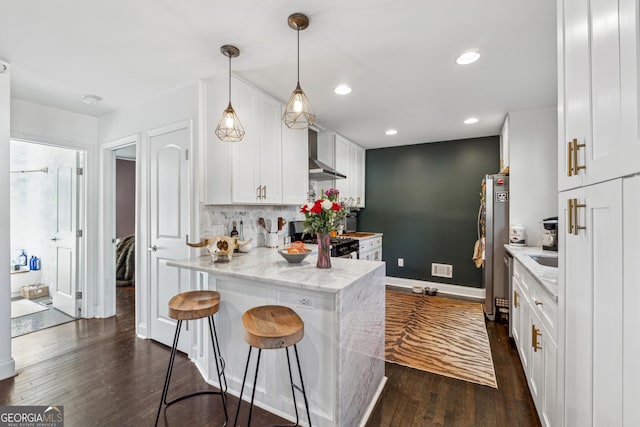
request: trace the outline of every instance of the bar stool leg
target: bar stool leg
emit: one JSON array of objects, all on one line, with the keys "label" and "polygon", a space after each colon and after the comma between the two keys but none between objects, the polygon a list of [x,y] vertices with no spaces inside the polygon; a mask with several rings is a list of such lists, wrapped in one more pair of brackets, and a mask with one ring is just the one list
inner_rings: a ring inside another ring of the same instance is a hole
[{"label": "bar stool leg", "polygon": [[299,416],[297,407],[297,403],[295,389],[296,388],[293,377],[291,367],[289,351],[289,347],[285,348],[287,358],[289,377],[290,375],[290,383],[291,387],[294,406],[294,408],[296,416],[296,420],[294,425],[297,426],[299,425]]},{"label": "bar stool leg", "polygon": [[[226,377],[224,373],[224,363],[221,370],[219,364],[219,358],[223,360],[220,353],[217,337],[217,333],[215,333],[215,326],[213,316],[209,316],[209,328],[212,342],[212,346],[214,351],[214,356],[219,383],[220,390],[220,394],[222,401],[223,408],[225,416],[225,421],[224,426],[228,425],[228,414],[226,404]],[[225,387],[223,392],[222,378],[224,378]]]},{"label": "bar stool leg", "polygon": [[238,419],[241,406],[243,393],[245,385],[246,379],[247,374],[251,356],[252,348],[253,347],[249,346],[249,350],[247,358],[241,390],[239,397],[239,401],[235,416],[234,423],[232,427],[236,427]]},{"label": "bar stool leg", "polygon": [[[214,354],[217,352],[221,367],[221,374],[224,381],[224,393],[226,397],[228,387],[225,373],[226,363],[221,353],[217,335],[217,331],[215,326],[215,322],[212,315],[211,320],[210,328],[212,327],[213,331],[213,335],[212,339],[214,339],[215,345],[214,350]],[[220,390],[223,391],[222,386],[222,382],[219,382],[220,386]],[[216,360],[216,368],[218,368],[217,359]],[[220,376],[220,371],[218,371],[218,375]]]},{"label": "bar stool leg", "polygon": [[302,373],[299,357],[296,344],[294,344],[294,350],[296,357],[300,379],[303,397],[304,398],[305,406],[309,424],[309,427],[311,427],[311,423],[309,407],[308,401],[305,390]]},{"label": "bar stool leg", "polygon": [[162,394],[154,426],[157,426],[159,418],[163,403],[167,404],[166,398],[168,390],[175,357],[177,351],[177,347],[181,328],[182,320],[178,320],[177,323],[170,358]]}]

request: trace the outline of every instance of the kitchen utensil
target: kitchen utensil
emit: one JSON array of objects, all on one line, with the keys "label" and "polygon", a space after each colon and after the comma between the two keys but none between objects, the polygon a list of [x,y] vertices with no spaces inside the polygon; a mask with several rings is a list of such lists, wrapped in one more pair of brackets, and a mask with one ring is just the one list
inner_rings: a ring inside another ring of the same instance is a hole
[{"label": "kitchen utensil", "polygon": [[281,231],[286,223],[286,220],[284,218],[280,217],[279,216],[277,220],[278,226],[278,231]]},{"label": "kitchen utensil", "polygon": [[269,229],[268,229],[266,224],[264,218],[260,217],[258,220],[259,225],[262,226],[265,231],[269,232]]},{"label": "kitchen utensil", "polygon": [[278,233],[276,232],[270,232],[267,234],[266,245],[266,246],[270,248],[274,248],[278,246]]}]

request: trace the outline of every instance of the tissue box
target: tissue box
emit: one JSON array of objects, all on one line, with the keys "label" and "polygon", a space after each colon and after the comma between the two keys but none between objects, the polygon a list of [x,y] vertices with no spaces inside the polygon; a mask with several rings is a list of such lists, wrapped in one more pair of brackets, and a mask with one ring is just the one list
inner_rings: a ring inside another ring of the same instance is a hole
[{"label": "tissue box", "polygon": [[26,299],[32,299],[47,296],[49,295],[49,289],[46,285],[39,283],[35,284],[25,285],[21,286],[20,291],[21,296]]}]

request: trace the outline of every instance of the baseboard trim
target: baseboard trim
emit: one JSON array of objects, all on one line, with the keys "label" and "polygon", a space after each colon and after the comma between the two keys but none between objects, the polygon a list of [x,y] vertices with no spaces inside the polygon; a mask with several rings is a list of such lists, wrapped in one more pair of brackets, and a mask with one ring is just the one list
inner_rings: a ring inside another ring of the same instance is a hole
[{"label": "baseboard trim", "polygon": [[387,276],[386,279],[386,284],[388,285],[406,288],[413,288],[414,286],[429,287],[434,287],[438,289],[438,293],[451,295],[480,300],[485,300],[486,293],[484,288],[477,288],[459,285],[446,284],[433,282]]},{"label": "baseboard trim", "polygon": [[11,358],[1,363],[0,364],[0,380],[4,380],[5,379],[10,378],[16,375],[15,366],[15,359]]},{"label": "baseboard trim", "polygon": [[363,415],[361,423],[360,422],[359,427],[365,427],[381,395],[385,385],[389,377],[384,376],[381,381],[375,393],[374,397],[367,408]]}]

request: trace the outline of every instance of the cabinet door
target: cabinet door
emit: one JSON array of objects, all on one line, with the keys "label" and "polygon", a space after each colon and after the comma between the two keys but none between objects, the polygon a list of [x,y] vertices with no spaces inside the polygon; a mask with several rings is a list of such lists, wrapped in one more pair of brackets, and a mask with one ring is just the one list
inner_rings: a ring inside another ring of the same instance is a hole
[{"label": "cabinet door", "polygon": [[544,363],[543,340],[542,323],[534,313],[532,307],[528,306],[530,315],[526,325],[530,338],[528,342],[523,343],[529,350],[530,359],[529,360],[529,371],[527,377],[531,394],[539,414],[541,411],[541,401],[544,390]]},{"label": "cabinet door", "polygon": [[640,239],[640,181],[640,174],[623,180],[623,191],[624,209],[623,213],[624,249],[623,269],[624,287],[624,300],[622,309],[623,317],[623,344],[623,425],[625,427],[640,426],[640,405],[638,405],[638,396],[640,396],[640,365],[637,358],[640,353],[640,335],[637,328],[629,325],[640,325],[640,310],[636,307],[640,299],[640,247],[638,243]]},{"label": "cabinet door", "polygon": [[[205,204],[231,204],[232,156],[231,144],[220,141],[215,134],[216,125],[228,103],[228,81],[226,77],[222,78],[210,79],[205,82],[205,103],[208,114],[205,121],[206,125],[206,134],[204,139],[203,150],[206,161],[203,166],[203,171],[206,181],[206,195]],[[237,99],[237,88],[233,85],[232,100]],[[243,125],[245,123],[240,115]],[[238,107],[234,103],[234,108]]]},{"label": "cabinet door", "polygon": [[[563,43],[560,47],[564,52],[563,60],[564,68],[559,67],[559,89],[563,87],[565,91],[559,90],[560,106],[564,109],[563,132],[559,141],[558,162],[559,167],[558,186],[560,190],[582,186],[583,171],[577,175],[569,174],[569,163],[573,158],[568,148],[571,140],[575,139],[581,144],[591,147],[591,117],[589,93],[590,89],[589,54],[589,24],[588,3],[584,0],[565,0],[560,2],[564,7],[558,10],[559,17],[558,32]],[[584,157],[579,161],[584,165]]]},{"label": "cabinet door", "polygon": [[552,427],[559,426],[560,422],[558,417],[560,405],[558,401],[557,385],[558,383],[558,374],[557,345],[550,337],[543,328],[543,334],[541,338],[541,343],[542,349],[538,351],[541,352],[544,359],[544,366],[543,370],[544,374],[544,388],[542,392],[541,406],[539,410],[541,422],[544,427]]},{"label": "cabinet door", "polygon": [[234,83],[237,93],[232,101],[238,117],[245,129],[245,135],[242,141],[231,143],[232,149],[232,203],[256,203],[260,201],[260,192],[258,191],[260,170],[259,165],[261,137],[260,114],[260,95],[257,90],[236,79]]},{"label": "cabinet door", "polygon": [[335,187],[339,190],[341,199],[346,199],[351,197],[351,191],[350,184],[352,180],[350,168],[350,142],[341,136],[336,134],[335,137],[335,167],[336,171],[346,175],[346,179],[336,179],[335,183]]},{"label": "cabinet door", "polygon": [[[564,56],[558,60],[564,65],[559,70],[559,103],[564,111],[564,140],[560,140],[559,155],[559,188],[564,189],[601,182],[640,171],[640,142],[638,130],[638,1],[600,0],[563,0],[562,20],[559,25],[561,46]],[[586,168],[577,171],[577,176],[569,176],[568,168],[572,158],[575,164]],[[567,144],[574,139],[582,146],[573,157]]]},{"label": "cabinet door", "polygon": [[269,97],[263,95],[260,99],[260,131],[261,138],[259,146],[259,167],[260,173],[258,185],[262,186],[260,203],[282,204],[282,157],[281,104],[277,101]]},{"label": "cabinet door", "polygon": [[[564,377],[565,425],[621,425],[622,403],[622,330],[622,180],[618,179],[561,194],[560,201],[563,216],[560,225],[560,232],[564,234],[565,258],[559,273],[564,276],[565,287],[560,286],[561,300],[565,302]],[[577,201],[579,206],[569,211],[569,200]],[[574,228],[572,234],[569,226],[570,222]]]},{"label": "cabinet door", "polygon": [[356,203],[358,207],[363,208],[365,207],[365,189],[366,183],[365,179],[366,175],[366,153],[365,149],[354,144],[356,148],[355,167],[355,176],[356,180],[355,195]]},{"label": "cabinet door", "polygon": [[513,290],[513,294],[510,301],[511,307],[511,333],[517,349],[519,350],[522,345],[523,346],[521,333],[522,329],[522,305],[526,303],[519,284],[516,277],[512,276]]},{"label": "cabinet door", "polygon": [[282,124],[282,182],[283,188],[282,193],[283,203],[293,205],[302,205],[307,199],[309,187],[308,158],[308,132],[296,129],[291,129]]}]

